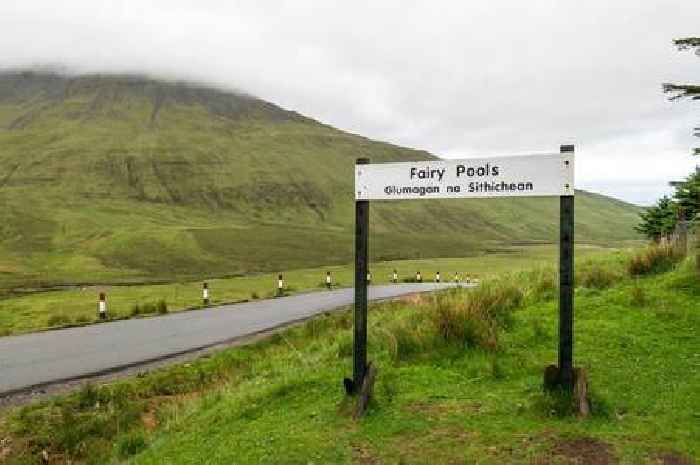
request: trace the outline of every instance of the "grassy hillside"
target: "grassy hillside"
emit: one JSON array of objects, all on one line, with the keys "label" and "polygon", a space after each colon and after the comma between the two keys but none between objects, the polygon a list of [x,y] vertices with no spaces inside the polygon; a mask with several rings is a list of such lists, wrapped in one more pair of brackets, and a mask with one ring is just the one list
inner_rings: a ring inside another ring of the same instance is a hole
[{"label": "grassy hillside", "polygon": [[[170,280],[203,275],[222,275],[350,262],[352,254],[353,166],[356,157],[368,157],[377,162],[433,158],[429,153],[390,145],[346,133],[252,97],[190,85],[123,76],[89,76],[69,78],[50,74],[6,73],[0,76],[0,288],[67,283]],[[390,259],[462,256],[515,241],[549,241],[555,237],[558,210],[555,199],[499,199],[378,204],[372,208],[372,254],[375,259]],[[604,242],[634,238],[637,208],[608,198],[579,191],[577,198],[577,239]]]},{"label": "grassy hillside", "polygon": [[472,292],[452,291],[437,297],[422,296],[374,305],[369,314],[369,356],[379,368],[375,396],[367,416],[356,422],[349,417],[341,380],[352,371],[352,320],[350,311],[323,316],[248,347],[230,349],[204,359],[103,386],[89,386],[76,393],[13,411],[0,420],[0,438],[5,437],[5,458],[9,465],[35,463],[44,449],[51,463],[220,464],[298,464],[321,463],[356,464],[659,465],[694,464],[700,457],[698,340],[700,287],[691,262],[671,272],[632,279],[626,272],[627,256],[619,254],[577,266],[575,361],[589,372],[593,414],[585,420],[572,417],[566,396],[542,392],[542,369],[557,359],[557,305],[553,270],[542,269],[512,276]]}]

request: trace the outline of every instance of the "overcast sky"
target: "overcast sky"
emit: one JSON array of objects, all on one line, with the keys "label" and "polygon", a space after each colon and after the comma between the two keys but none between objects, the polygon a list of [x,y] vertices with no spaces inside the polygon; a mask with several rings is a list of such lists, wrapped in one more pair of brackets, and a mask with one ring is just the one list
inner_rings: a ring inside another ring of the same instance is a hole
[{"label": "overcast sky", "polygon": [[670,44],[673,38],[700,35],[700,0],[654,0],[450,1],[265,1],[175,0],[83,1],[0,0],[0,67],[60,65],[79,72],[137,72],[172,78],[194,79],[244,91],[348,131],[407,146],[425,149],[444,157],[467,157],[556,151],[561,143],[577,144],[577,186],[646,205],[667,191],[666,182],[688,174],[695,164],[689,148],[700,143],[690,130],[700,123],[700,102],[668,102],[661,91],[661,82],[700,82],[700,58],[689,52],[680,53]]}]

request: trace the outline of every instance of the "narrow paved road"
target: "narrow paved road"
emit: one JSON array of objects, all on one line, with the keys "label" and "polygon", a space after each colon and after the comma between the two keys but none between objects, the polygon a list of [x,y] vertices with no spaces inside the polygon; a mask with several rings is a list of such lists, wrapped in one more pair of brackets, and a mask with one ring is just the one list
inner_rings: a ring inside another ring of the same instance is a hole
[{"label": "narrow paved road", "polygon": [[[203,310],[175,313],[159,317],[118,321],[90,326],[0,338],[0,396],[37,386],[89,376],[201,349],[308,317],[353,303],[353,289],[341,289],[217,307]],[[370,300],[386,299],[412,293],[430,291],[451,286],[447,284],[400,284],[369,287]]]}]

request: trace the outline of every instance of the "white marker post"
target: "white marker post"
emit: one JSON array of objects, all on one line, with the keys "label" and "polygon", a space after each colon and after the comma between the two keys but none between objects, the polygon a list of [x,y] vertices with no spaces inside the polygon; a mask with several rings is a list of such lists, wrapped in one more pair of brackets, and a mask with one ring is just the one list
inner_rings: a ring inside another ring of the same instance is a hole
[{"label": "white marker post", "polygon": [[203,305],[207,306],[207,304],[208,306],[210,301],[209,298],[209,292],[208,283],[204,281],[202,291]]},{"label": "white marker post", "polygon": [[438,270],[436,274],[435,281],[436,283],[440,283],[441,278],[440,277],[440,273]]},{"label": "white marker post", "polygon": [[416,282],[421,283],[422,283],[422,277],[420,271],[417,271],[416,276]]},{"label": "white marker post", "polygon": [[329,290],[332,288],[332,280],[331,273],[332,272],[328,271],[325,278],[326,286]]},{"label": "white marker post", "polygon": [[107,312],[106,295],[103,291],[99,294],[98,311],[99,319],[102,320],[106,320],[107,318]]},{"label": "white marker post", "polygon": [[284,293],[284,283],[283,276],[284,275],[280,274],[278,276],[278,296],[282,296]]},{"label": "white marker post", "polygon": [[398,283],[398,274],[396,270],[394,270],[393,273],[392,280],[394,284]]},{"label": "white marker post", "polygon": [[371,272],[368,272],[367,274],[366,281],[367,279],[367,284],[370,284],[372,279],[372,277]]}]

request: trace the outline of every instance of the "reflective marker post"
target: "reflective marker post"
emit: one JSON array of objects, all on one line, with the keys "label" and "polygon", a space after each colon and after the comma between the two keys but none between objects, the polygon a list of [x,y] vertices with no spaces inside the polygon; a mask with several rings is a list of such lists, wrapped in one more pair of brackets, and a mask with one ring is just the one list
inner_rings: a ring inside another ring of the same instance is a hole
[{"label": "reflective marker post", "polygon": [[278,290],[277,295],[279,296],[283,296],[284,292],[284,283],[283,276],[284,275],[280,274],[278,276]]},{"label": "reflective marker post", "polygon": [[107,316],[106,298],[106,294],[104,292],[100,292],[99,297],[98,307],[98,311],[99,319],[102,320],[106,320]]}]

